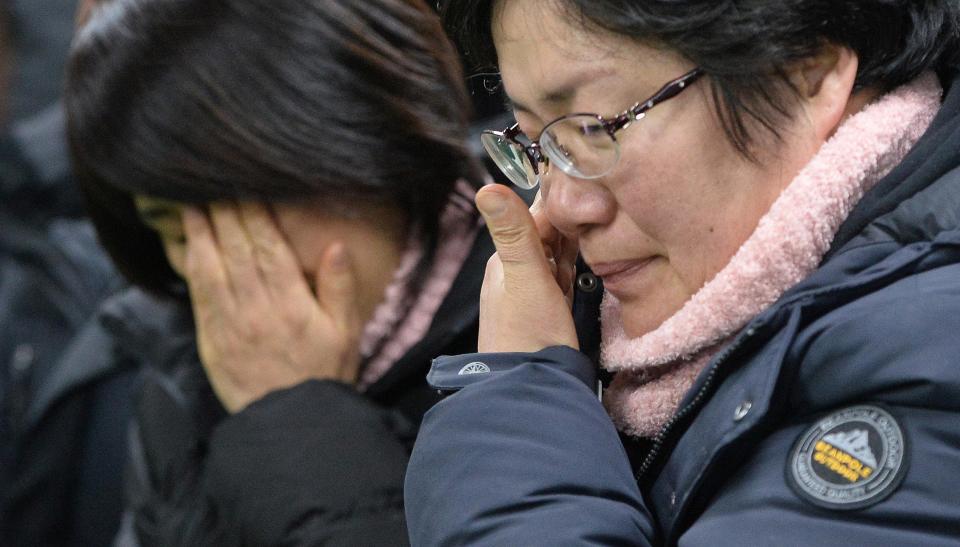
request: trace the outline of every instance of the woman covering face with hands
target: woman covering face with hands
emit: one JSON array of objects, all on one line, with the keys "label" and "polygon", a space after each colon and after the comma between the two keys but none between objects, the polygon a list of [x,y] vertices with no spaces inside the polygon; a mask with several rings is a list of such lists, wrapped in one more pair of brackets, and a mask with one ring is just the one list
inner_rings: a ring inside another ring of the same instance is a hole
[{"label": "woman covering face with hands", "polygon": [[102,242],[131,281],[157,296],[152,300],[136,290],[119,296],[106,313],[117,355],[143,366],[144,376],[132,437],[129,499],[122,540],[144,545],[405,544],[401,483],[409,450],[423,412],[438,398],[423,380],[431,356],[475,349],[480,267],[493,248],[482,233],[471,199],[483,176],[465,144],[467,102],[455,50],[449,45],[434,12],[417,0],[378,0],[374,2],[243,0],[106,0],[86,7],[72,54],[67,94],[71,144],[79,176]]},{"label": "woman covering face with hands", "polygon": [[581,545],[952,544],[960,537],[956,474],[942,472],[960,464],[958,437],[960,290],[960,93],[957,88],[960,9],[955,2],[700,1],[594,0],[451,0],[442,3],[446,22],[481,68],[498,69],[518,123],[486,132],[482,145],[508,178],[523,188],[540,187],[540,200],[530,213],[506,188],[484,188],[476,197],[499,252],[488,264],[481,300],[480,353],[437,359],[428,378],[450,396],[427,414],[409,467],[405,492],[411,539],[417,545]]}]

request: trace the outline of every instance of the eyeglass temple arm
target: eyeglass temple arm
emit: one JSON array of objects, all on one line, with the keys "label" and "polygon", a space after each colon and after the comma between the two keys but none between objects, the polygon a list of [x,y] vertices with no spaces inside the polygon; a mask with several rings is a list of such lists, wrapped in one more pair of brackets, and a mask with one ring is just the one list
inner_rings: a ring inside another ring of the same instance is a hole
[{"label": "eyeglass temple arm", "polygon": [[696,68],[686,74],[666,84],[652,96],[644,102],[638,103],[631,108],[614,119],[613,127],[617,129],[624,127],[639,119],[649,110],[655,106],[676,96],[702,76],[704,72],[701,68]]}]

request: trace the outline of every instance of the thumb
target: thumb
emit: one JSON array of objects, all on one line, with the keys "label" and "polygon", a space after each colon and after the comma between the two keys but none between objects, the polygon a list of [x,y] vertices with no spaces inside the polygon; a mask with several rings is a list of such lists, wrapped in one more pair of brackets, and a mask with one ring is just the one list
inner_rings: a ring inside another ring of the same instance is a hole
[{"label": "thumb", "polygon": [[354,334],[353,330],[358,330],[359,316],[357,301],[357,288],[351,260],[343,244],[338,242],[331,245],[326,251],[321,260],[321,265],[316,274],[316,294],[317,300],[321,307],[339,328],[343,332]]},{"label": "thumb", "polygon": [[486,223],[504,268],[505,274],[525,272],[532,274],[544,273],[549,276],[549,268],[536,224],[525,203],[510,189],[497,185],[490,185],[481,189],[476,196],[476,204]]}]

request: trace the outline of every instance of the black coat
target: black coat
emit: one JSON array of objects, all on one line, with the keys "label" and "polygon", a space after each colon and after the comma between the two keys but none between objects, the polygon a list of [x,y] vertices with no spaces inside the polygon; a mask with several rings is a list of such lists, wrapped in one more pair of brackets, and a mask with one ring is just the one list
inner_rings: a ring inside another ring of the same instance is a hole
[{"label": "black coat", "polygon": [[[131,440],[128,509],[119,545],[275,545],[279,544],[398,545],[407,543],[402,490],[405,469],[422,415],[439,397],[424,380],[431,358],[440,353],[475,351],[479,292],[484,264],[492,252],[492,244],[484,230],[436,317],[428,334],[363,395],[347,385],[331,381],[312,381],[270,394],[235,415],[227,415],[215,397],[200,365],[186,305],[179,306],[180,313],[165,313],[166,324],[156,324],[147,332],[128,332],[120,336],[142,344],[163,339],[162,350],[145,354],[144,383]],[[158,317],[159,313],[143,310],[146,315]]]}]

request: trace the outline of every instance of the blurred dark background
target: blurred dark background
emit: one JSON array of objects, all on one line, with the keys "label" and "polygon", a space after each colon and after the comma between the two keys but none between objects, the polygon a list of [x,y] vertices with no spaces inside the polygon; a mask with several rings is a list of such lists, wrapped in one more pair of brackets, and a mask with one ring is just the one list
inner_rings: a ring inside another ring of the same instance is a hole
[{"label": "blurred dark background", "polygon": [[76,0],[6,0],[10,3],[15,22],[15,29],[13,69],[8,121],[15,123],[40,112],[57,101],[61,93],[66,56],[72,38]]}]

